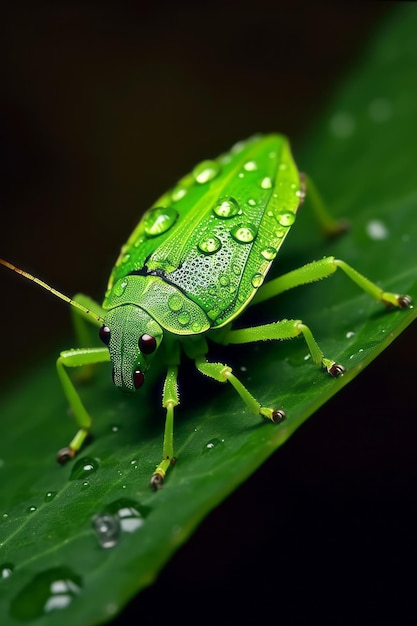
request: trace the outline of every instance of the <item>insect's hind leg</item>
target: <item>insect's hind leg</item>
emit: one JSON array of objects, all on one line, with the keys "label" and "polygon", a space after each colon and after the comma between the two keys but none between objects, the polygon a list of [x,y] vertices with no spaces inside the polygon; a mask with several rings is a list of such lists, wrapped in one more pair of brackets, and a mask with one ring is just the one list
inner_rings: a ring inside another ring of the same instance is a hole
[{"label": "insect's hind leg", "polygon": [[272,340],[281,340],[292,339],[302,335],[308,347],[314,363],[326,369],[331,376],[337,377],[343,374],[345,370],[343,366],[330,359],[326,358],[315,340],[311,330],[300,320],[281,320],[281,321],[254,327],[236,330],[228,330],[221,338],[221,343],[225,345],[232,344],[241,344],[259,341]]},{"label": "insect's hind leg", "polygon": [[200,372],[209,377],[220,382],[229,382],[234,388],[248,408],[254,415],[260,415],[268,419],[277,424],[281,423],[285,418],[285,414],[283,410],[260,406],[260,404],[233,373],[231,367],[220,363],[212,363],[207,361],[204,356],[200,356],[195,359],[195,365]]}]

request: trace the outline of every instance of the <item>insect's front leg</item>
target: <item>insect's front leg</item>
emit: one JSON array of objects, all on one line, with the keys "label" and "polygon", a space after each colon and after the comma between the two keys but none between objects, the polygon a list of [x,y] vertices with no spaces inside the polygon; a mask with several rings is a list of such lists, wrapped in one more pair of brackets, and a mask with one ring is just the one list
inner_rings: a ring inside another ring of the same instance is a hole
[{"label": "insect's front leg", "polygon": [[[77,345],[78,347],[94,345],[94,341],[98,336],[98,332],[92,333],[93,327],[99,328],[103,322],[97,318],[104,318],[105,312],[99,304],[87,295],[79,293],[74,296],[75,300],[84,306],[88,310],[94,313],[94,316],[88,315],[79,309],[75,308],[71,308],[72,319]],[[77,381],[86,381],[92,378],[96,364],[92,363],[79,368],[81,369],[77,373]]]},{"label": "insect's front leg", "polygon": [[74,457],[83,444],[91,428],[92,420],[85,408],[66,370],[67,367],[77,367],[90,366],[93,364],[110,361],[110,356],[107,348],[84,348],[62,351],[57,361],[57,371],[65,394],[79,429],[67,448],[62,449],[58,452],[57,461],[62,464]]}]

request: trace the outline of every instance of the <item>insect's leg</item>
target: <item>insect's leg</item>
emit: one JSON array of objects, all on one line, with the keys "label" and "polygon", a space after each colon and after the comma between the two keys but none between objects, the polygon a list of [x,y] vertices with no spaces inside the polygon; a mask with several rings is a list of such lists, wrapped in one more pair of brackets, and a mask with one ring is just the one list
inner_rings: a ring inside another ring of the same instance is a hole
[{"label": "insect's leg", "polygon": [[261,406],[260,404],[233,373],[231,367],[220,363],[212,363],[207,361],[203,355],[195,359],[195,365],[200,372],[209,377],[220,382],[229,382],[234,388],[248,408],[254,415],[262,415],[277,424],[281,423],[285,419],[285,415],[284,411]]},{"label": "insect's leg", "polygon": [[261,286],[252,301],[253,305],[273,297],[285,291],[295,287],[317,281],[331,276],[337,269],[341,269],[344,273],[364,291],[376,300],[382,302],[387,305],[393,305],[400,308],[408,308],[412,303],[410,296],[395,294],[390,292],[386,292],[343,261],[330,256],[317,261],[312,262],[275,279]]},{"label": "insect's leg", "polygon": [[90,430],[92,422],[90,415],[87,412],[65,368],[70,367],[80,367],[97,363],[107,362],[111,359],[107,347],[101,348],[77,349],[62,351],[57,360],[57,371],[65,394],[79,429],[75,436],[67,447],[59,451],[57,458],[58,462],[62,464],[73,458],[81,447],[87,436]]},{"label": "insect's leg", "polygon": [[175,463],[173,436],[174,414],[174,407],[179,404],[179,398],[177,385],[178,365],[170,365],[168,368],[163,391],[163,398],[162,403],[164,408],[166,408],[166,417],[164,435],[162,460],[157,467],[150,481],[150,485],[153,490],[161,489],[166,473],[169,467]]},{"label": "insect's leg", "polygon": [[230,330],[222,335],[222,342],[224,345],[233,344],[239,344],[269,340],[282,340],[295,338],[301,335],[304,337],[311,355],[313,362],[325,368],[329,374],[335,377],[340,376],[345,371],[343,367],[332,360],[324,357],[323,353],[315,340],[311,331],[301,320],[283,320],[278,322],[244,329],[234,330]]},{"label": "insect's leg", "polygon": [[307,199],[307,205],[310,207],[317,222],[324,235],[328,237],[334,237],[340,235],[348,229],[348,222],[345,220],[336,220],[328,211],[324,202],[311,178],[302,172],[300,175],[301,179]]}]

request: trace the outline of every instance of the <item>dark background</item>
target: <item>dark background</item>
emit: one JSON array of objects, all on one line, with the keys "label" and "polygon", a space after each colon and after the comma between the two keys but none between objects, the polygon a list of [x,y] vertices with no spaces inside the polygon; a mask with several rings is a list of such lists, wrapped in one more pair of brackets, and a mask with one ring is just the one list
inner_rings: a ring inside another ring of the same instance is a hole
[{"label": "dark background", "polygon": [[[82,291],[100,299],[120,245],[155,198],[202,159],[217,155],[237,140],[259,131],[280,131],[291,137],[296,150],[350,68],[359,62],[367,41],[381,22],[390,19],[391,3],[323,4],[259,0],[234,2],[203,1],[198,3],[14,2],[2,10],[1,152],[0,193],[0,254],[69,294]],[[417,330],[415,324],[379,359],[304,425],[253,477],[207,518],[187,545],[176,554],[154,585],[139,596],[115,623],[231,623],[267,620],[288,624],[327,620],[338,623],[408,623],[414,614],[416,499],[414,357]],[[1,273],[1,388],[20,375],[22,379],[39,358],[62,346],[71,333],[67,307],[3,269]]]}]

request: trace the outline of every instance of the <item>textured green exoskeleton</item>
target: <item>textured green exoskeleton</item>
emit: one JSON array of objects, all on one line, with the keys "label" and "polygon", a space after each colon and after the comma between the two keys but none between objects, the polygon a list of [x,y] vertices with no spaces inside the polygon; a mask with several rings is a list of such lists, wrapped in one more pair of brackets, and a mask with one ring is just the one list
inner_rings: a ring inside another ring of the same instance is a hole
[{"label": "textured green exoskeleton", "polygon": [[[207,339],[225,345],[267,340],[281,340],[303,335],[315,363],[323,367],[333,376],[342,375],[344,368],[322,354],[310,330],[301,320],[284,320],[246,329],[233,330],[232,323],[249,305],[261,302],[291,288],[328,277],[339,268],[376,300],[402,308],[410,307],[411,299],[384,291],[341,260],[329,257],[313,262],[264,284],[267,273],[295,219],[305,191],[305,180],[299,173],[292,157],[287,139],[280,135],[270,135],[242,141],[216,160],[204,161],[161,198],[144,215],[122,250],[111,275],[102,308],[83,295],[72,301],[36,278],[2,260],[0,262],[51,291],[82,312],[76,319],[79,336],[85,319],[99,325],[104,348],[77,349],[62,352],[57,362],[58,373],[79,428],[73,440],[57,455],[60,463],[70,459],[81,447],[91,427],[91,419],[66,371],[67,367],[77,367],[112,360],[114,385],[130,392],[142,386],[151,361],[161,346],[158,359],[167,368],[163,396],[166,418],[162,458],[151,479],[151,487],[161,487],[168,467],[174,462],[173,427],[174,407],[178,405],[177,376],[181,350],[191,358],[200,372],[220,382],[230,382],[251,412],[279,424],[285,417],[283,410],[261,406],[225,364],[207,362]],[[324,231],[333,235],[341,229],[327,213],[313,185],[308,181],[307,187],[317,219]]]}]

